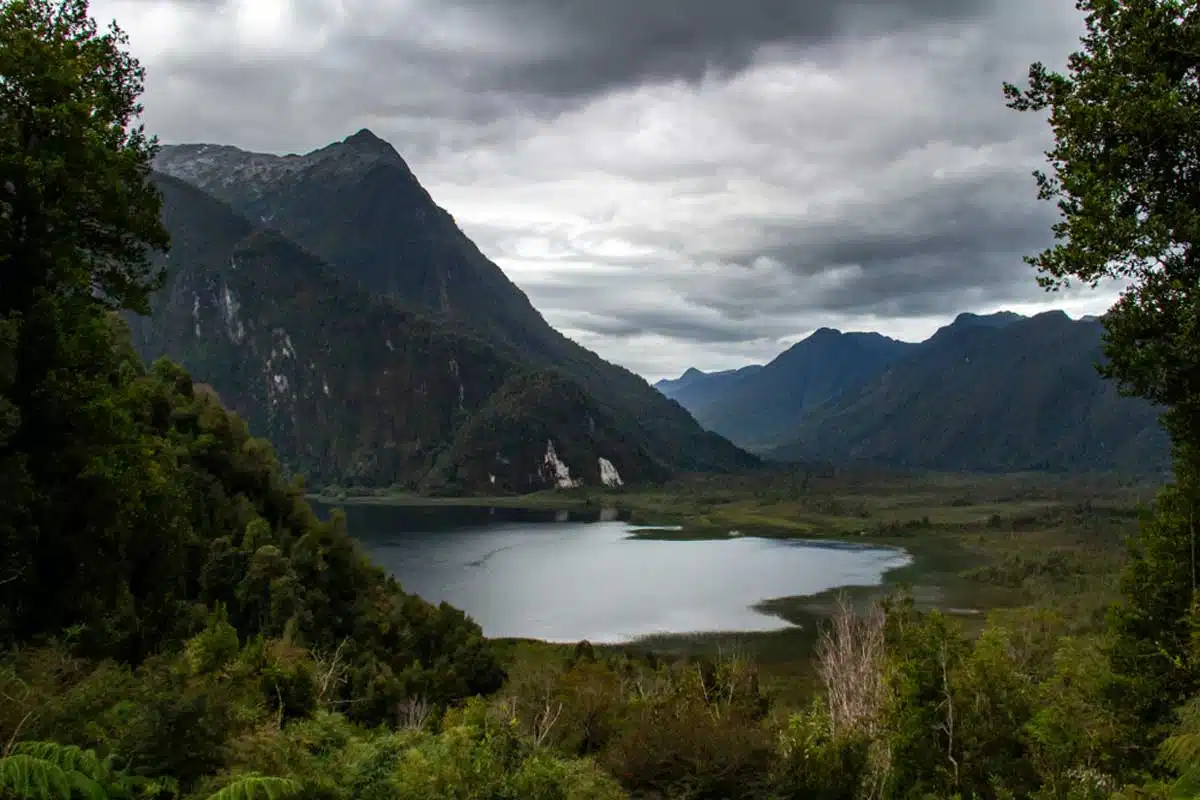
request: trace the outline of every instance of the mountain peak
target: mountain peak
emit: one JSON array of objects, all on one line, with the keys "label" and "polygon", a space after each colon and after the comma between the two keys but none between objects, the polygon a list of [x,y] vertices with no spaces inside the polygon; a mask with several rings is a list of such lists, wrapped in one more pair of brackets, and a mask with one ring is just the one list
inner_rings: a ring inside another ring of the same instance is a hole
[{"label": "mountain peak", "polygon": [[340,141],[329,145],[311,154],[321,160],[326,160],[331,158],[346,159],[357,163],[363,161],[392,163],[402,167],[409,173],[407,165],[394,146],[365,127]]},{"label": "mountain peak", "polygon": [[355,133],[345,138],[340,144],[360,149],[372,149],[388,153],[396,153],[395,149],[387,142],[375,134],[367,128],[362,128]]},{"label": "mountain peak", "polygon": [[814,331],[807,339],[813,340],[834,339],[842,336],[842,332],[837,329],[829,327],[821,327]]},{"label": "mountain peak", "polygon": [[1001,311],[984,315],[967,312],[960,313],[951,325],[977,325],[993,327],[999,327],[1025,319],[1024,315],[1009,311]]}]

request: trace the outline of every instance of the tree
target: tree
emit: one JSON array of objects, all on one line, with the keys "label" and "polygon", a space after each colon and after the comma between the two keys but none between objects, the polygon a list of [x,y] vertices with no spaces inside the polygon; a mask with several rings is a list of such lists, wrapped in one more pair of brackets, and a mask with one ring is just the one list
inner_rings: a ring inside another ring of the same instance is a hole
[{"label": "tree", "polygon": [[1123,280],[1127,286],[1105,318],[1105,376],[1116,379],[1121,390],[1161,404],[1174,449],[1175,483],[1161,493],[1154,518],[1143,524],[1123,579],[1123,602],[1114,610],[1112,659],[1121,709],[1138,714],[1150,738],[1131,747],[1149,759],[1157,732],[1151,727],[1168,719],[1172,708],[1200,688],[1200,653],[1195,652],[1193,631],[1199,626],[1200,569],[1195,519],[1200,493],[1200,64],[1200,2],[1196,0],[1078,0],[1087,24],[1081,50],[1070,55],[1065,75],[1033,63],[1026,88],[1005,84],[1009,107],[1022,112],[1047,112],[1056,143],[1047,153],[1052,173],[1035,172],[1040,199],[1056,201],[1061,218],[1053,228],[1056,244],[1026,261],[1039,270],[1039,283],[1053,291],[1075,280],[1095,287],[1103,279]]},{"label": "tree", "polygon": [[114,25],[103,34],[89,17],[87,0],[10,0],[0,5],[0,419],[0,578],[0,637],[28,634],[85,618],[99,628],[154,629],[144,617],[133,625],[130,592],[137,582],[171,576],[171,570],[135,572],[121,553],[134,552],[170,563],[185,555],[173,546],[180,524],[171,514],[179,489],[171,483],[170,452],[143,438],[141,391],[132,380],[138,370],[136,357],[120,344],[123,333],[111,311],[148,311],[149,295],[162,281],[149,260],[153,251],[168,247],[157,191],[149,181],[154,144],[137,124],[142,68],[124,49],[127,37]]},{"label": "tree", "polygon": [[169,240],[160,220],[160,197],[148,180],[155,144],[135,122],[142,110],[137,100],[143,89],[143,69],[124,49],[128,37],[114,24],[102,35],[88,13],[88,0],[8,0],[0,11],[0,313],[24,312],[45,294],[90,298],[109,308],[148,312],[148,294],[160,285],[164,276],[150,265],[151,250],[166,250]]},{"label": "tree", "polygon": [[1040,271],[1039,283],[1051,290],[1068,285],[1072,279],[1094,286],[1107,277],[1130,283],[1105,319],[1107,364],[1104,370],[1127,393],[1143,396],[1168,407],[1167,423],[1180,452],[1190,449],[1200,431],[1200,253],[1196,250],[1200,227],[1200,17],[1196,0],[1078,0],[1077,7],[1087,15],[1083,49],[1069,56],[1067,74],[1049,71],[1041,62],[1030,66],[1028,87],[1004,86],[1011,109],[1048,113],[1056,144],[1047,154],[1053,173],[1035,173],[1041,199],[1056,201],[1062,220],[1052,228],[1057,244],[1026,260]]}]

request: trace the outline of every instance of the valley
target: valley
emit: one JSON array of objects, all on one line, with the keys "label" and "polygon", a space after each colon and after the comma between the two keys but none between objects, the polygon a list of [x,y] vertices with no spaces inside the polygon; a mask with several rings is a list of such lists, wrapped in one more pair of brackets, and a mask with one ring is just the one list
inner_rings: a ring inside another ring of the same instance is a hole
[{"label": "valley", "polygon": [[[1023,134],[995,134],[962,63],[996,83],[1004,53],[1050,40],[1008,29],[1012,9],[821,13],[803,4],[715,5],[459,4],[423,29],[380,9],[290,7],[270,20],[203,4],[122,4],[136,34],[93,14],[86,0],[4,0],[0,11],[0,800],[927,800],[1183,800],[1200,798],[1200,407],[1196,233],[1199,5],[1080,1],[1087,34],[1062,75],[1033,62],[1025,86],[1002,84],[1009,109],[1050,113],[1053,176],[1037,175],[1040,200],[1058,200],[1052,247],[1030,257],[1050,223],[1007,197],[1006,178],[1027,167]],[[1103,317],[962,313],[919,343],[842,327],[927,331],[959,309],[1030,296],[1014,283],[1023,256],[1043,289],[1125,285]],[[363,124],[394,137],[494,253],[485,256],[392,144]],[[178,142],[162,147],[143,125],[142,93]],[[767,362],[709,373],[684,364],[741,364],[795,340]],[[954,108],[941,120],[911,101],[920,96]],[[1026,22],[1053,23],[1048,8],[1028,6]],[[150,40],[151,74],[130,48]]]},{"label": "valley", "polygon": [[[643,636],[632,644],[606,645],[613,652],[650,652],[678,657],[715,657],[735,651],[757,662],[769,694],[784,705],[805,704],[814,689],[813,659],[817,628],[832,616],[842,595],[861,611],[886,598],[908,596],[920,611],[938,610],[956,619],[965,631],[977,636],[992,612],[1025,607],[1051,606],[1081,632],[1102,625],[1104,610],[1118,595],[1117,578],[1126,559],[1126,542],[1156,495],[1152,480],[1118,475],[961,474],[825,467],[795,470],[779,469],[741,478],[694,476],[676,479],[656,488],[554,490],[519,496],[429,497],[365,490],[313,496],[322,506],[345,508],[355,530],[375,541],[389,530],[438,529],[473,531],[482,538],[495,517],[585,526],[600,518],[643,527],[626,535],[669,542],[710,541],[751,538],[899,549],[911,559],[880,572],[880,579],[821,591],[788,593],[754,604],[765,620],[742,630]],[[513,641],[505,646],[523,668],[570,653],[571,647]],[[753,631],[773,617],[788,626],[774,631]],[[790,585],[799,590],[804,581],[798,575]]]}]

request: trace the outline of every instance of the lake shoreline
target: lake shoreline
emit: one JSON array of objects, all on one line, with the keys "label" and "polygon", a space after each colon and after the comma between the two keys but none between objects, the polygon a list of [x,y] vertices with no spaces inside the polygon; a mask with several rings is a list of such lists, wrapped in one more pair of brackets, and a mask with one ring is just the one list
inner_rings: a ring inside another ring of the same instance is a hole
[{"label": "lake shoreline", "polygon": [[[1154,493],[1137,482],[1117,482],[1085,476],[924,474],[859,476],[793,474],[744,477],[688,477],[657,488],[551,490],[523,496],[477,497],[429,497],[391,491],[356,497],[311,496],[317,502],[334,506],[479,507],[555,510],[595,515],[605,508],[621,509],[621,518],[635,525],[678,526],[637,532],[638,539],[706,540],[748,537],[831,542],[902,549],[912,558],[907,565],[885,571],[879,585],[842,587],[812,594],[771,598],[756,603],[756,610],[787,620],[791,627],[775,632],[675,634],[644,637],[622,645],[593,645],[599,649],[686,657],[741,653],[756,659],[768,681],[799,697],[812,671],[812,655],[820,622],[828,617],[842,592],[857,609],[896,593],[906,593],[920,610],[937,609],[953,617],[968,633],[979,631],[991,611],[1051,601],[1077,615],[1097,614],[1115,590],[1115,575],[1125,555],[1123,540]],[[568,654],[575,645],[494,638],[496,646],[509,653],[534,651],[556,659]],[[1045,563],[1062,555],[1070,569],[1063,575],[1045,572]]]},{"label": "lake shoreline", "polygon": [[[368,558],[391,574],[407,590],[433,603],[448,602],[476,618],[489,638],[516,636],[572,644],[587,638],[593,644],[632,644],[667,632],[690,637],[697,631],[753,634],[789,628],[796,623],[762,604],[777,596],[812,597],[841,586],[882,583],[888,570],[909,565],[913,558],[902,547],[830,540],[787,541],[778,537],[738,536],[676,537],[680,530],[644,527],[594,509],[581,515],[560,510],[463,506],[456,508],[346,505],[347,524]],[[325,514],[331,507],[322,504],[317,512]]]}]

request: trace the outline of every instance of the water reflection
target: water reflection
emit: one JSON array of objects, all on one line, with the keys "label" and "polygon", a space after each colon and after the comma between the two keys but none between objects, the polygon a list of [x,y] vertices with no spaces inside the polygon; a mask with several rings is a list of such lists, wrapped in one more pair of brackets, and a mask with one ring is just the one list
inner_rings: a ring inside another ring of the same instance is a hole
[{"label": "water reflection", "polygon": [[746,536],[716,541],[672,541],[630,538],[636,530],[611,509],[582,514],[557,511],[449,507],[415,508],[352,505],[346,509],[351,532],[360,539],[369,555],[397,578],[404,587],[433,602],[447,601],[469,612],[491,637],[526,637],[557,641],[621,642],[655,634],[727,631],[767,631],[788,627],[788,622],[752,608],[764,599],[815,594],[838,586],[878,584],[888,570],[907,564],[910,558],[900,550],[844,544],[770,540]]}]

